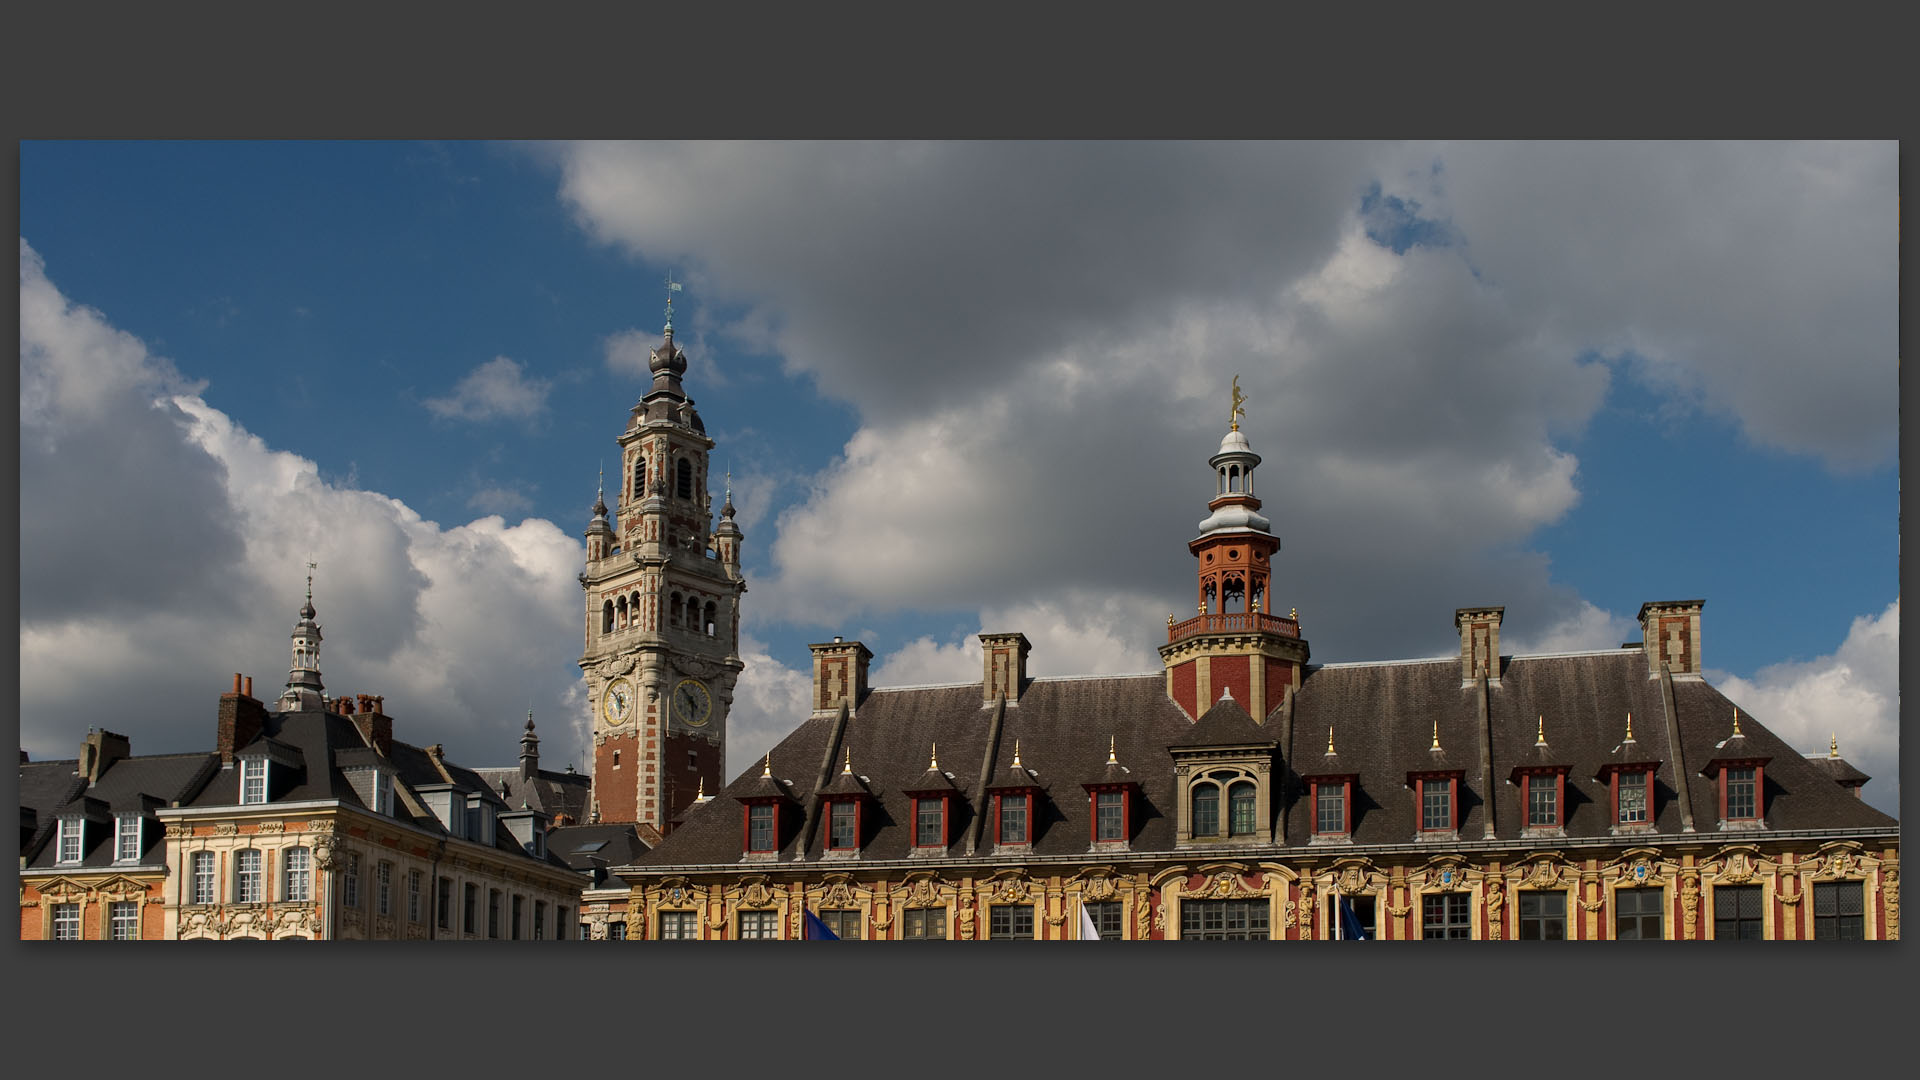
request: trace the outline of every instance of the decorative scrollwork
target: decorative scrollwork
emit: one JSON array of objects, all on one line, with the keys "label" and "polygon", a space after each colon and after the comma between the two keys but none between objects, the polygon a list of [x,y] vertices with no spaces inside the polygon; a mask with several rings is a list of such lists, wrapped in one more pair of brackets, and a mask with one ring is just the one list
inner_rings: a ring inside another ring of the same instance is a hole
[{"label": "decorative scrollwork", "polygon": [[1899,940],[1899,872],[1897,867],[1884,867],[1881,872],[1880,891],[1884,914],[1886,940]]},{"label": "decorative scrollwork", "polygon": [[855,901],[846,881],[842,880],[833,883],[827,890],[824,897],[824,902],[826,906],[841,908],[852,907]]},{"label": "decorative scrollwork", "polygon": [[1528,885],[1534,888],[1551,888],[1559,883],[1561,868],[1549,858],[1542,858],[1534,863],[1527,880]]},{"label": "decorative scrollwork", "polygon": [[1001,879],[998,883],[995,898],[1002,901],[1011,902],[1019,902],[1027,900],[1029,896],[1029,882],[1018,876]]},{"label": "decorative scrollwork", "polygon": [[213,830],[214,835],[219,836],[230,836],[237,835],[238,828],[236,823],[229,821],[215,823]]},{"label": "decorative scrollwork", "polygon": [[285,822],[277,820],[268,820],[257,823],[256,832],[264,834],[279,834],[285,832]]},{"label": "decorative scrollwork", "polygon": [[1111,899],[1116,894],[1116,888],[1113,879],[1103,874],[1097,874],[1086,879],[1082,889],[1084,899],[1097,902]]},{"label": "decorative scrollwork", "polygon": [[1234,899],[1255,896],[1260,894],[1247,887],[1237,871],[1223,870],[1212,875],[1207,883],[1197,895],[1203,898],[1223,898]]},{"label": "decorative scrollwork", "polygon": [[1825,876],[1838,878],[1856,875],[1860,870],[1860,859],[1850,851],[1834,851],[1826,857],[1821,873]]}]

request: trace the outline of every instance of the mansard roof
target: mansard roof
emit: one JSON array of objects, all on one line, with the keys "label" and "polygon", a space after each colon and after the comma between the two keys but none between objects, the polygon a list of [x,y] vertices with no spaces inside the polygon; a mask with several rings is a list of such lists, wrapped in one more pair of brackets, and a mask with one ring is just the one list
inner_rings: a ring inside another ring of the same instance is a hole
[{"label": "mansard roof", "polygon": [[[22,763],[19,768],[21,810],[32,811],[35,829],[20,851],[28,868],[51,868],[57,856],[52,840],[60,817],[90,808],[112,815],[135,811],[151,819],[153,808],[190,797],[218,769],[218,757],[210,752],[120,758],[112,762],[91,785],[77,771],[78,759]],[[115,863],[117,852],[110,827],[89,836],[79,868],[107,867]],[[155,821],[143,833],[142,865],[163,862],[164,832]]]},{"label": "mansard roof", "polygon": [[[1173,851],[1176,782],[1170,748],[1275,743],[1273,815],[1281,846],[1306,848],[1313,824],[1303,776],[1327,772],[1327,730],[1336,732],[1338,772],[1355,775],[1352,839],[1356,845],[1408,845],[1419,831],[1408,774],[1455,770],[1461,775],[1459,839],[1523,841],[1524,816],[1511,770],[1545,764],[1567,769],[1565,823],[1568,839],[1610,838],[1612,805],[1600,767],[1619,758],[1627,713],[1634,714],[1634,760],[1654,762],[1655,834],[1679,835],[1684,830],[1678,792],[1687,792],[1695,832],[1717,831],[1717,785],[1699,772],[1730,732],[1733,703],[1697,676],[1671,679],[1674,716],[1668,716],[1662,679],[1650,677],[1642,651],[1624,650],[1508,658],[1498,683],[1463,682],[1457,658],[1310,667],[1291,704],[1257,725],[1235,701],[1221,700],[1194,724],[1167,698],[1165,674],[1032,679],[1016,704],[983,706],[979,684],[873,690],[842,726],[835,714],[808,718],[774,748],[802,805],[813,805],[850,748],[878,802],[861,860],[906,859],[911,844],[911,791],[926,788],[927,747],[935,742],[957,792],[949,858],[987,857],[992,845],[978,833],[991,802],[986,793],[1007,775],[1015,743],[1042,797],[1035,813],[1033,856],[1086,855],[1089,807],[1083,784],[1106,768],[1109,742],[1141,787],[1129,847],[1136,852]],[[1822,765],[1791,750],[1759,720],[1742,715],[1748,753],[1772,758],[1766,770],[1766,824],[1769,830],[1894,828],[1896,820],[1859,800]],[[738,865],[742,843],[738,803],[729,798],[721,811],[701,806],[637,868]],[[781,862],[816,860],[823,840],[816,828],[798,830],[778,855]],[[738,798],[761,778],[758,761],[719,794]],[[1544,756],[1536,744],[1542,715],[1549,744]]]}]

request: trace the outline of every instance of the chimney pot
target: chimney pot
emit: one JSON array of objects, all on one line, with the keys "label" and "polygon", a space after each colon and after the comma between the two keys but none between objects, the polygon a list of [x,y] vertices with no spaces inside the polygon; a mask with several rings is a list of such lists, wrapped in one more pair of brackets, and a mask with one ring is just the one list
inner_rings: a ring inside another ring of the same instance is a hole
[{"label": "chimney pot", "polygon": [[1003,699],[1017,702],[1027,679],[1026,661],[1031,645],[1022,632],[980,634],[983,651],[983,700],[988,703]]},{"label": "chimney pot", "polygon": [[251,676],[246,676],[244,682],[244,696],[251,698],[253,695],[253,680]]},{"label": "chimney pot", "polygon": [[233,678],[233,693],[237,695],[241,692],[242,684],[242,675],[239,673],[234,673]]},{"label": "chimney pot", "polygon": [[1457,609],[1455,619],[1461,638],[1461,676],[1463,684],[1484,676],[1497,685],[1501,677],[1499,635],[1504,613],[1504,606]]},{"label": "chimney pot", "polygon": [[856,708],[867,690],[868,666],[874,654],[859,641],[845,642],[837,635],[833,642],[809,645],[812,652],[813,687],[812,698],[814,712],[835,711],[844,703],[850,708]]}]

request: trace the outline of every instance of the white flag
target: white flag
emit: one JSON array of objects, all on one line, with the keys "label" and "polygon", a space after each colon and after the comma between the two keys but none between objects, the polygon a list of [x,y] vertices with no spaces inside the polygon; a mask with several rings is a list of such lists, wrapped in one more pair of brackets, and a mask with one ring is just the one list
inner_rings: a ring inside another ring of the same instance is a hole
[{"label": "white flag", "polygon": [[1101,940],[1100,935],[1084,903],[1080,908],[1080,940],[1087,941],[1096,941]]}]

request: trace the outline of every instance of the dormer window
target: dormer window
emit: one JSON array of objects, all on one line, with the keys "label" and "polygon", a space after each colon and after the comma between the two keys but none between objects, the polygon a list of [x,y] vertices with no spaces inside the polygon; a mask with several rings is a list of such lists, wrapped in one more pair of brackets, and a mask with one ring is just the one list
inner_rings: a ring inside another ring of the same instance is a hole
[{"label": "dormer window", "polygon": [[828,848],[832,850],[856,850],[859,846],[859,801],[851,799],[842,799],[830,801]]},{"label": "dormer window", "polygon": [[1642,824],[1649,820],[1649,772],[1637,771],[1619,773],[1617,780],[1616,809],[1616,823],[1624,825]]},{"label": "dormer window", "polygon": [[1246,836],[1255,833],[1257,796],[1256,787],[1251,781],[1243,780],[1234,783],[1228,788],[1229,815],[1229,833],[1233,836]]},{"label": "dormer window", "polygon": [[240,805],[263,804],[267,802],[267,771],[268,763],[265,757],[253,757],[240,759],[241,776],[240,783]]},{"label": "dormer window", "polygon": [[1703,773],[1717,780],[1721,828],[1762,828],[1765,824],[1765,766],[1769,759],[1763,758],[1716,759],[1709,761]]},{"label": "dormer window", "polygon": [[57,854],[57,863],[62,864],[78,864],[83,856],[83,837],[84,819],[78,816],[71,816],[58,819]]},{"label": "dormer window", "polygon": [[1450,770],[1409,774],[1408,782],[1414,793],[1416,819],[1418,823],[1417,838],[1428,840],[1452,838],[1459,828],[1459,789],[1462,772]]},{"label": "dormer window", "polygon": [[1748,820],[1757,818],[1757,768],[1753,766],[1736,766],[1724,770],[1725,800],[1724,817],[1729,820]]},{"label": "dormer window", "polygon": [[1122,791],[1099,791],[1094,794],[1095,823],[1093,839],[1097,842],[1112,842],[1123,841],[1127,838],[1126,815],[1126,792]]},{"label": "dormer window", "polygon": [[1028,823],[1029,797],[1025,792],[1000,794],[996,796],[997,842],[1001,844],[1024,844],[1030,842]]},{"label": "dormer window", "polygon": [[1192,795],[1192,832],[1195,837],[1218,835],[1219,830],[1219,787],[1211,782],[1202,782],[1195,785]]},{"label": "dormer window", "polygon": [[137,813],[123,813],[116,816],[116,862],[124,863],[137,862],[142,852],[141,833],[141,815]]},{"label": "dormer window", "polygon": [[758,804],[748,807],[748,851],[753,852],[770,852],[776,849],[775,841],[777,818],[777,807],[772,804]]},{"label": "dormer window", "polygon": [[1524,828],[1530,834],[1551,833],[1557,836],[1564,831],[1566,794],[1565,780],[1568,769],[1564,766],[1533,765],[1514,769],[1509,779],[1519,790]]},{"label": "dormer window", "polygon": [[393,780],[383,770],[375,769],[372,774],[372,793],[371,808],[377,813],[387,816],[392,816],[394,812],[394,797]]},{"label": "dormer window", "polygon": [[922,797],[914,799],[915,815],[915,847],[945,849],[947,845],[946,818],[946,799],[938,797]]},{"label": "dormer window", "polygon": [[1349,838],[1352,830],[1352,786],[1354,777],[1346,774],[1308,777],[1313,799],[1313,839],[1317,841],[1328,840],[1343,840]]}]

